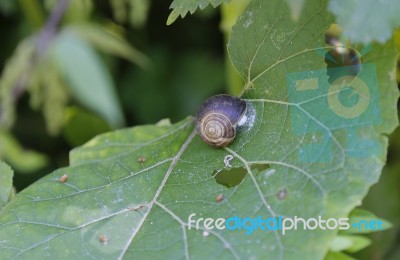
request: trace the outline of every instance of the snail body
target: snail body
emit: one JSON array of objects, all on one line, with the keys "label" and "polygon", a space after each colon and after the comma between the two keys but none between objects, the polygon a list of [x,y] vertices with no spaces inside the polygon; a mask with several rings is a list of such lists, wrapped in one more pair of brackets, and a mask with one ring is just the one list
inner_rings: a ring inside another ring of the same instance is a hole
[{"label": "snail body", "polygon": [[234,139],[236,135],[236,128],[239,122],[246,113],[247,106],[246,102],[239,98],[223,94],[217,95],[210,98],[205,101],[200,108],[197,114],[196,121],[196,131],[204,142],[211,146],[218,148],[224,147],[230,144]]}]

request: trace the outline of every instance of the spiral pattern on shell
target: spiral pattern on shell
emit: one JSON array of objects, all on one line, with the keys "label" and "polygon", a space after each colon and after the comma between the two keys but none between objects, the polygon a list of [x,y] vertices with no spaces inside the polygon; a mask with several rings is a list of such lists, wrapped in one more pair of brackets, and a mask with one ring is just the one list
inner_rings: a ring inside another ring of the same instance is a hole
[{"label": "spiral pattern on shell", "polygon": [[206,115],[201,122],[203,135],[202,137],[205,142],[213,146],[218,147],[222,147],[226,146],[234,140],[235,134],[235,128],[227,117],[222,114],[216,113],[211,113]]}]

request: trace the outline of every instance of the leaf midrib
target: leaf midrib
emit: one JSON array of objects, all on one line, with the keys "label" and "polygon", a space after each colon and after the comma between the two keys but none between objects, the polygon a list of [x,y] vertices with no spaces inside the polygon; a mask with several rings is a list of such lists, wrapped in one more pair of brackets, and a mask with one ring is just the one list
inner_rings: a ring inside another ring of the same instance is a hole
[{"label": "leaf midrib", "polygon": [[160,185],[152,199],[148,204],[147,210],[144,214],[139,223],[133,231],[132,235],[131,236],[128,240],[123,249],[118,257],[118,259],[122,259],[132,242],[135,237],[143,225],[143,224],[147,218],[147,217],[153,208],[154,204],[156,204],[157,200],[157,199],[161,193],[169,177],[176,165],[178,161],[181,156],[193,139],[195,137],[196,133],[195,129],[193,129],[175,156],[162,181]]}]

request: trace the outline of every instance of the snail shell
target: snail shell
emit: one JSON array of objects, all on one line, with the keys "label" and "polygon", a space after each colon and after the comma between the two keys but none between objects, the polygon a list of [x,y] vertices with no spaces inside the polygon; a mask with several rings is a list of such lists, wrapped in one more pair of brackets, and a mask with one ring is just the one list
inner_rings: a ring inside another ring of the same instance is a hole
[{"label": "snail shell", "polygon": [[245,113],[247,105],[246,102],[239,98],[223,94],[217,95],[210,98],[205,101],[200,108],[197,114],[196,123],[196,128],[197,132],[204,142],[211,146],[218,148],[227,146],[234,140],[236,133],[236,128],[238,123]]}]

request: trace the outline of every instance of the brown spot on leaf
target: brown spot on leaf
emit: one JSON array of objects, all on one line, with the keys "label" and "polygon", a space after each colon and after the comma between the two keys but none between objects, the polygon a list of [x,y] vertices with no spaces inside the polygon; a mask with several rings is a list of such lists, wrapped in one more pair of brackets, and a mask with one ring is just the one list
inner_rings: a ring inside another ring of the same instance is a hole
[{"label": "brown spot on leaf", "polygon": [[64,183],[68,180],[68,175],[65,174],[59,178],[59,182]]},{"label": "brown spot on leaf", "polygon": [[104,244],[108,242],[108,237],[106,235],[102,235],[99,237],[99,241]]},{"label": "brown spot on leaf", "polygon": [[287,197],[288,193],[286,189],[284,188],[280,190],[276,193],[276,195],[279,200],[283,200]]},{"label": "brown spot on leaf", "polygon": [[217,195],[216,200],[217,202],[221,202],[225,199],[224,198],[223,194],[218,194],[220,195]]}]

